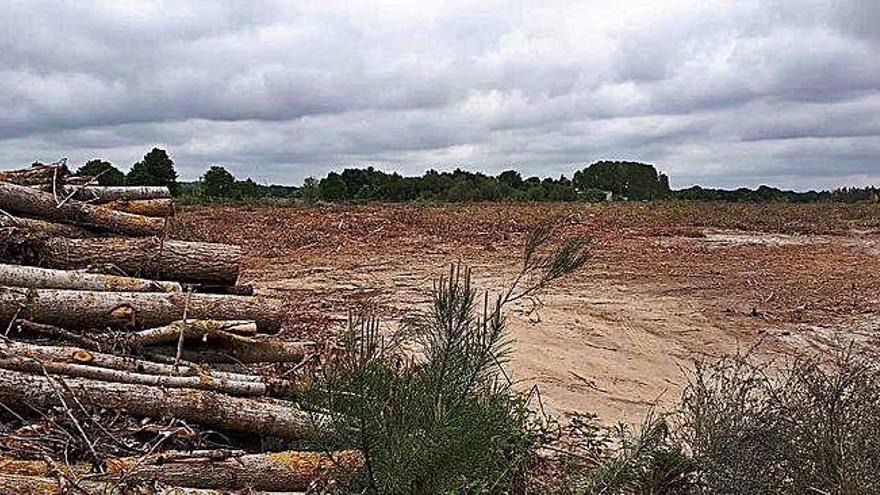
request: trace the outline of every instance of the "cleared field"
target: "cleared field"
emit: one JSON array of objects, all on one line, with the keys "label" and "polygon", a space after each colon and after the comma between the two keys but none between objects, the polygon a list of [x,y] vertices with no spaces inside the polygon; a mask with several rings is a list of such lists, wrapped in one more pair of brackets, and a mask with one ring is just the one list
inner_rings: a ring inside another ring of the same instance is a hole
[{"label": "cleared field", "polygon": [[539,308],[528,304],[514,308],[509,318],[516,349],[510,370],[523,387],[539,384],[545,408],[555,412],[570,410],[596,411],[609,421],[638,419],[651,403],[668,404],[676,401],[684,379],[683,371],[692,360],[754,346],[769,358],[821,347],[830,340],[851,339],[877,341],[880,318],[880,208],[875,205],[843,205],[622,203],[602,206],[563,204],[544,205],[500,204],[422,206],[390,205],[315,207],[187,207],[181,212],[173,234],[190,240],[238,243],[245,248],[242,281],[255,283],[259,291],[285,296],[294,324],[287,330],[292,336],[329,337],[339,329],[351,307],[369,307],[394,327],[406,310],[425,302],[433,280],[458,261],[473,266],[477,287],[498,291],[515,273],[526,231],[534,224],[552,217],[560,226],[559,235],[588,235],[594,239],[595,257],[586,270],[547,291]]}]

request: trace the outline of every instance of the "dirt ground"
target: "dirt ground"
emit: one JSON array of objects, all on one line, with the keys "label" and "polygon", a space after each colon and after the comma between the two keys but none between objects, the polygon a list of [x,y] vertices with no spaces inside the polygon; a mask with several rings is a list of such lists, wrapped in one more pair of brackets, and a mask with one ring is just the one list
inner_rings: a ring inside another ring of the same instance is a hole
[{"label": "dirt ground", "polygon": [[186,207],[179,215],[174,235],[195,240],[239,243],[245,247],[243,282],[253,282],[259,291],[284,297],[289,302],[291,322],[287,331],[291,336],[327,339],[341,328],[351,307],[370,307],[392,331],[406,311],[429,301],[432,282],[459,261],[473,267],[475,286],[497,292],[516,275],[525,236],[531,226],[551,218],[559,227],[558,236],[585,235],[593,239],[594,257],[585,269],[547,290],[538,309],[527,303],[511,309],[509,321],[515,344],[509,372],[523,389],[538,385],[545,410],[556,414],[572,410],[597,412],[606,421],[637,421],[653,403],[663,407],[676,403],[693,361],[757,346],[755,352],[774,360],[851,338],[876,344],[880,319],[880,208],[873,205],[770,205],[637,203],[604,205],[549,205],[495,204],[422,206],[394,205],[291,207]]}]

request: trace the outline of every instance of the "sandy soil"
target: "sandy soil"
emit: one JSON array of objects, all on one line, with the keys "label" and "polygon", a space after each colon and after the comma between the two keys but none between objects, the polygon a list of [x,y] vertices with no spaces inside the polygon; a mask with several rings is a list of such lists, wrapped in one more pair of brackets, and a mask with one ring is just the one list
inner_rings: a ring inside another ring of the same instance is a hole
[{"label": "sandy soil", "polygon": [[842,338],[876,342],[880,320],[880,234],[876,233],[877,207],[864,206],[858,209],[779,206],[769,210],[734,210],[732,206],[694,207],[627,205],[601,208],[569,205],[539,206],[486,205],[433,207],[382,206],[317,208],[189,208],[180,215],[179,234],[194,239],[239,242],[247,247],[245,281],[253,281],[259,290],[289,299],[296,322],[308,318],[312,326],[292,326],[291,333],[317,333],[331,339],[352,306],[367,306],[383,317],[390,332],[406,311],[428,302],[432,281],[445,272],[450,263],[463,262],[473,267],[476,286],[495,291],[514,278],[525,231],[541,218],[555,218],[563,235],[589,235],[595,239],[595,256],[589,267],[544,293],[540,309],[526,303],[511,309],[509,322],[515,345],[509,372],[521,388],[539,387],[544,409],[557,414],[572,410],[598,412],[606,421],[637,421],[653,403],[665,407],[676,403],[692,361],[757,346],[757,352],[771,358],[823,347]]}]

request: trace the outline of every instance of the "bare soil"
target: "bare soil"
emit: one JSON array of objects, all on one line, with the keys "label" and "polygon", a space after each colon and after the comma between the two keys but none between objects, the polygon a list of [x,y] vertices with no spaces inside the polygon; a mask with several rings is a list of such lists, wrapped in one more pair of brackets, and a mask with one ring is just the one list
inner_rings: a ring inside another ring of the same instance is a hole
[{"label": "bare soil", "polygon": [[598,412],[606,421],[636,421],[653,404],[674,405],[686,381],[686,371],[694,360],[752,348],[768,358],[783,359],[792,354],[822,348],[834,341],[853,339],[876,343],[880,334],[880,208],[875,205],[768,205],[636,203],[604,205],[548,205],[492,204],[427,206],[393,205],[291,207],[186,207],[179,215],[174,235],[193,240],[239,243],[246,248],[243,280],[254,283],[259,291],[286,298],[292,320],[285,331],[295,337],[330,338],[341,328],[351,307],[368,307],[394,328],[407,311],[429,301],[432,282],[459,261],[473,267],[476,286],[497,291],[516,274],[525,236],[531,226],[550,217],[560,225],[559,236],[587,235],[594,239],[595,257],[586,269],[548,290],[539,308],[528,303],[512,308],[509,321],[515,345],[509,372],[523,389],[538,385],[545,410],[559,414],[572,410]]}]

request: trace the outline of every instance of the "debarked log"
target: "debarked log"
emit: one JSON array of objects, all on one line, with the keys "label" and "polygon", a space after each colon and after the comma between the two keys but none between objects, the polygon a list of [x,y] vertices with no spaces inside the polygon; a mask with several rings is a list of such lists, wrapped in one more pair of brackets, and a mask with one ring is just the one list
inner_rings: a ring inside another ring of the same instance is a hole
[{"label": "debarked log", "polygon": [[[28,238],[27,232],[17,231],[0,236],[0,253],[6,252],[9,259],[16,259],[18,263],[57,269],[76,270],[88,268],[94,271],[162,280],[170,280],[188,283],[221,284],[234,284],[238,278],[241,255],[241,250],[238,246],[223,244],[164,240],[157,238],[121,238],[117,237],[78,239],[58,237],[35,239]],[[27,252],[19,253],[19,246],[27,246]]]},{"label": "debarked log", "polygon": [[180,283],[167,281],[159,281],[137,278],[69,270],[62,270],[16,265],[0,264],[0,286],[21,287],[25,288],[66,289],[100,291],[145,292],[181,292],[182,288]]},{"label": "debarked log", "polygon": [[78,225],[92,229],[136,236],[158,235],[165,229],[165,219],[131,214],[96,205],[89,204],[74,200],[65,201],[50,193],[27,187],[0,181],[0,209],[53,221]]},{"label": "debarked log", "polygon": [[87,407],[95,407],[126,411],[131,414],[144,417],[172,417],[212,427],[271,436],[288,439],[302,439],[310,436],[314,423],[309,415],[295,408],[293,404],[285,404],[279,401],[268,401],[230,396],[212,391],[167,388],[145,385],[108,382],[84,378],[64,378],[0,369],[0,402],[9,407],[34,407],[40,409],[50,408],[73,402],[74,398]]},{"label": "debarked log", "polygon": [[69,329],[92,328],[149,328],[167,325],[180,319],[184,314],[185,307],[187,316],[196,319],[254,320],[260,333],[275,333],[280,329],[283,318],[283,309],[280,301],[268,298],[206,294],[84,291],[57,289],[25,289],[0,286],[0,324],[6,325],[15,318],[19,318]]}]

